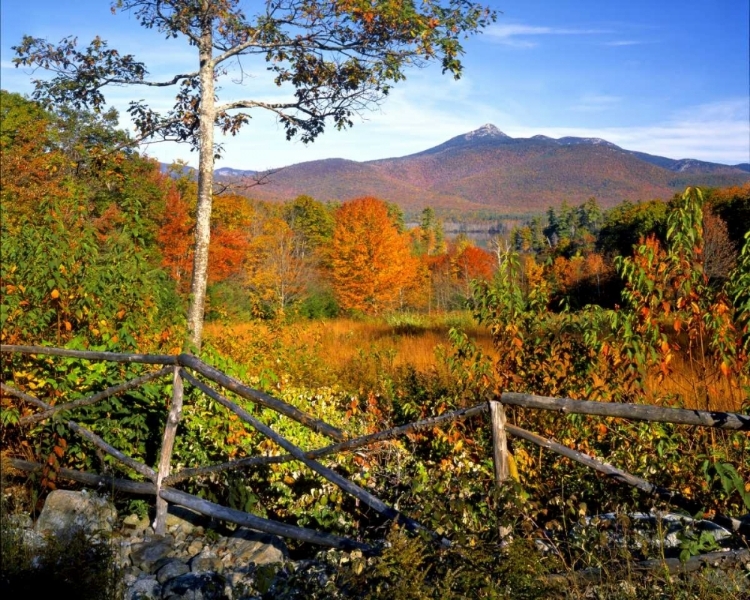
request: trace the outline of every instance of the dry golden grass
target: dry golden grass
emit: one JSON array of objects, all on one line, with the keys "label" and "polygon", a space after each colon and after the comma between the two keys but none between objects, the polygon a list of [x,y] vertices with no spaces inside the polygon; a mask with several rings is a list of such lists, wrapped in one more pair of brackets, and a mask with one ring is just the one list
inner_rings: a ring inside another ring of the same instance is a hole
[{"label": "dry golden grass", "polygon": [[[422,373],[434,372],[447,376],[445,364],[439,357],[439,347],[449,350],[450,316],[420,317],[415,327],[390,323],[385,320],[359,320],[343,318],[324,321],[304,321],[282,326],[259,322],[224,324],[215,322],[206,324],[205,333],[207,341],[236,340],[235,347],[247,346],[251,340],[274,339],[284,348],[288,369],[297,372],[298,379],[318,384],[330,384],[338,381],[358,384],[357,378],[364,379],[394,372],[403,367],[411,367]],[[721,411],[741,411],[747,399],[736,379],[728,379],[717,369],[701,371],[684,356],[675,355],[669,375],[661,379],[654,375],[648,377],[646,383],[645,402],[659,405],[672,402],[685,408]],[[492,357],[496,356],[489,330],[472,324],[464,314],[462,328],[484,353]],[[244,360],[241,356],[232,353],[235,359]]]},{"label": "dry golden grass", "polygon": [[[280,340],[290,353],[312,353],[325,363],[327,368],[335,372],[343,372],[364,354],[371,356],[378,355],[383,367],[395,369],[409,366],[423,373],[442,368],[437,351],[440,346],[447,348],[449,344],[448,332],[451,326],[443,318],[426,319],[418,327],[406,328],[392,325],[383,320],[367,321],[342,318],[324,321],[298,322],[275,330],[270,324],[250,322],[232,324],[210,323],[205,326],[206,340],[218,340],[230,335],[239,338],[247,338],[280,336]],[[470,325],[463,328],[469,336],[484,352],[493,355],[494,351],[490,334],[486,328]]]},{"label": "dry golden grass", "polygon": [[677,355],[670,365],[671,371],[663,378],[653,375],[646,379],[646,401],[653,404],[663,404],[666,398],[679,398],[680,404],[686,408],[702,410],[738,412],[748,400],[736,377],[727,377],[717,368],[703,367],[692,362],[684,355]]}]

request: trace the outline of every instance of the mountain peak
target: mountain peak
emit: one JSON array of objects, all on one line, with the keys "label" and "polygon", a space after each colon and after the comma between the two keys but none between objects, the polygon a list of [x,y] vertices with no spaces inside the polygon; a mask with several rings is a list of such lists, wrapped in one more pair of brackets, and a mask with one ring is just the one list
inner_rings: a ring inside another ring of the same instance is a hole
[{"label": "mountain peak", "polygon": [[488,123],[483,125],[479,128],[464,135],[465,139],[469,140],[477,138],[507,138],[511,137],[504,133],[492,124]]}]

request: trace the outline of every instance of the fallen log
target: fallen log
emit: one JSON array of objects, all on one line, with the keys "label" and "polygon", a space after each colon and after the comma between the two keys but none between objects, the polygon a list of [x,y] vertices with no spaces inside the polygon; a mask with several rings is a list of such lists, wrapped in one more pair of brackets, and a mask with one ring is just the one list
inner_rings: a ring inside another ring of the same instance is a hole
[{"label": "fallen log", "polygon": [[[115,478],[111,476],[73,470],[65,468],[60,468],[58,472],[60,477],[88,485],[103,490],[108,490],[115,489],[123,492],[141,495],[155,495],[156,486],[152,483],[138,482]],[[11,466],[16,469],[31,472],[41,471],[44,465],[34,462],[11,458],[9,461]]]}]

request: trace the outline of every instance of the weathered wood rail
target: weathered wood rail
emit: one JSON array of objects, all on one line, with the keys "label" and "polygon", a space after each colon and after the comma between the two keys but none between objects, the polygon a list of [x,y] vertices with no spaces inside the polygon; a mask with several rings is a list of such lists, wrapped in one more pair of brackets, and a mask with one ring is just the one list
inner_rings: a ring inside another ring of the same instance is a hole
[{"label": "weathered wood rail", "polygon": [[[208,365],[193,355],[149,355],[80,351],[46,347],[1,345],[0,352],[64,357],[82,360],[153,365],[163,368],[80,399],[54,406],[0,381],[1,392],[38,408],[40,412],[20,418],[18,426],[29,426],[60,414],[69,412],[150,382],[172,376],[172,396],[166,417],[158,463],[156,469],[128,456],[73,420],[61,420],[72,431],[149,481],[141,482],[60,468],[59,476],[93,486],[106,486],[123,492],[155,496],[157,505],[154,527],[158,534],[164,534],[168,502],[181,505],[208,516],[247,526],[260,531],[321,545],[345,549],[369,549],[367,543],[274,521],[219,505],[171,487],[180,481],[229,470],[298,461],[388,519],[398,521],[411,530],[425,529],[421,524],[387,504],[318,461],[327,456],[350,451],[422,430],[489,413],[492,432],[496,485],[501,486],[509,477],[507,434],[520,438],[592,468],[615,481],[635,487],[646,494],[660,498],[693,513],[701,508],[677,492],[658,486],[581,452],[508,423],[505,416],[504,405],[653,422],[663,422],[750,432],[750,415],[725,412],[690,410],[630,404],[606,403],[512,393],[504,393],[491,402],[450,412],[372,434],[350,438],[342,431],[280,400],[254,389]],[[199,389],[288,453],[281,455],[248,457],[217,464],[171,472],[171,458],[178,427],[182,415],[185,383]],[[200,376],[250,402],[273,410],[335,441],[332,445],[308,451],[299,448],[202,380]],[[718,514],[711,518],[718,524],[746,536],[750,535],[748,522]],[[43,468],[40,464],[13,458],[10,463],[20,470],[33,471]],[[432,534],[444,544],[451,543]]]}]

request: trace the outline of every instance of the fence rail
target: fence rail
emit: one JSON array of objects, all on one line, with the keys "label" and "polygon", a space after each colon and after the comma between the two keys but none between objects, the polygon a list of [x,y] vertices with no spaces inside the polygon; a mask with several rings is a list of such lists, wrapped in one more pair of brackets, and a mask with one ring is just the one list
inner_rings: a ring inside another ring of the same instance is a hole
[{"label": "fence rail", "polygon": [[[492,433],[496,485],[502,486],[509,476],[507,434],[523,439],[592,468],[619,483],[626,484],[692,512],[701,508],[677,492],[654,484],[581,452],[507,422],[503,405],[653,422],[663,422],[750,432],[750,416],[727,412],[690,410],[630,404],[583,401],[506,392],[495,400],[367,435],[351,438],[344,432],[278,399],[254,389],[214,368],[192,355],[151,355],[80,351],[47,347],[0,345],[0,353],[58,356],[83,360],[155,365],[163,368],[75,401],[53,406],[27,393],[0,382],[2,392],[34,406],[42,412],[20,418],[19,425],[28,426],[100,401],[152,381],[172,376],[172,395],[164,427],[157,469],[153,468],[126,455],[89,430],[72,420],[62,421],[72,431],[151,482],[139,482],[61,468],[58,475],[92,486],[107,486],[130,493],[156,496],[157,509],[154,528],[157,534],[164,535],[168,502],[181,505],[208,516],[247,526],[260,531],[321,545],[347,549],[369,549],[368,545],[359,541],[282,523],[218,505],[171,487],[180,481],[223,471],[296,461],[301,462],[327,480],[384,516],[399,522],[411,530],[427,530],[419,522],[389,506],[373,495],[319,462],[320,458],[354,450],[422,430],[489,413]],[[171,457],[183,409],[184,387],[186,383],[198,389],[286,451],[285,455],[248,457],[218,464],[187,468],[171,474]],[[254,404],[273,410],[333,440],[334,444],[308,451],[299,448],[202,380],[198,375]],[[717,513],[711,520],[744,536],[750,535],[750,523]],[[43,468],[37,463],[12,458],[11,464],[20,470],[33,471]],[[433,538],[447,545],[451,542],[433,533]]]}]

